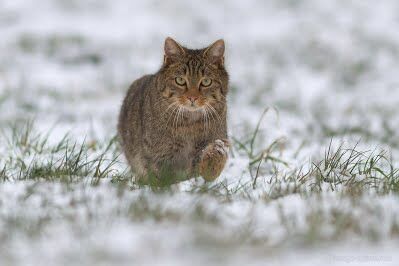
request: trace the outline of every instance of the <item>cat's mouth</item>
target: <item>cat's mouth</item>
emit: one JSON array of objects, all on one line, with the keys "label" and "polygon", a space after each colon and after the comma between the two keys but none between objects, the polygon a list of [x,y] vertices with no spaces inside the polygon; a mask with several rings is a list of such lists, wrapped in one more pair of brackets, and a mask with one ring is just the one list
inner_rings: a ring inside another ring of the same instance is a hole
[{"label": "cat's mouth", "polygon": [[191,103],[189,104],[184,104],[180,106],[182,106],[184,110],[191,112],[201,111],[205,108],[202,106],[196,105],[195,103]]}]

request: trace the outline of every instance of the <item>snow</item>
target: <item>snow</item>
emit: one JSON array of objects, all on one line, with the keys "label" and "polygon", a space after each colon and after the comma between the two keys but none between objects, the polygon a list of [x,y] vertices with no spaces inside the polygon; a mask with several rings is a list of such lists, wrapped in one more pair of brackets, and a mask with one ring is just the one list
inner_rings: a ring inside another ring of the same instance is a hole
[{"label": "snow", "polygon": [[[195,258],[194,265],[201,265],[205,260],[210,260],[214,263],[223,258],[231,265],[237,265],[247,260],[256,265],[277,261],[284,265],[292,264],[296,243],[301,244],[300,235],[308,230],[307,216],[315,210],[323,212],[322,216],[328,215],[331,208],[339,212],[352,212],[355,208],[354,219],[365,221],[364,230],[389,228],[384,225],[399,215],[398,198],[391,197],[377,198],[362,197],[360,201],[368,205],[370,210],[360,208],[361,204],[339,199],[337,194],[326,195],[316,200],[307,200],[297,195],[291,195],[270,203],[239,200],[227,203],[209,197],[183,193],[151,195],[140,192],[125,193],[121,196],[116,195],[117,189],[104,185],[94,188],[82,185],[73,185],[66,189],[60,184],[20,183],[1,185],[0,203],[2,203],[0,228],[5,228],[5,222],[19,221],[8,228],[8,232],[2,231],[1,236],[7,239],[7,249],[0,252],[16,259],[20,265],[35,265],[51,261],[55,264],[88,264],[102,262],[129,264],[133,263],[183,265]],[[363,240],[353,236],[343,245],[329,247],[325,242],[327,249],[317,248],[311,252],[304,247],[299,246],[299,256],[304,260],[319,261],[327,256],[334,256],[337,265],[343,264],[341,260],[364,260],[363,256],[380,256],[392,263],[396,255],[390,251],[396,243],[380,245],[365,244]],[[336,233],[327,229],[332,225],[334,217],[324,217],[319,221],[328,224],[324,227],[326,235]],[[379,204],[389,209],[381,214],[369,212]],[[285,252],[270,248],[282,242],[289,246]],[[264,245],[250,249],[251,245],[245,241],[257,239]],[[234,252],[225,252],[219,242],[225,241]],[[24,189],[33,192],[32,197],[26,196]],[[360,243],[361,249],[352,249],[355,243]],[[143,212],[148,207],[154,215]],[[264,256],[261,248],[267,248],[263,251],[270,255]],[[40,233],[33,230],[43,227]],[[162,213],[165,217],[158,220]]]},{"label": "snow", "polygon": [[[163,41],[169,35],[188,47],[202,47],[224,37],[226,44],[226,64],[230,74],[231,88],[229,99],[229,135],[242,140],[250,135],[265,108],[270,108],[262,123],[259,137],[255,143],[255,153],[266,148],[277,139],[281,140],[273,154],[289,163],[287,167],[277,164],[279,171],[287,174],[312,161],[322,159],[332,138],[333,149],[342,144],[362,150],[384,149],[398,166],[399,111],[399,47],[399,2],[390,0],[377,4],[373,1],[288,1],[238,1],[126,1],[6,0],[0,2],[0,131],[0,170],[9,158],[20,159],[28,165],[32,160],[50,160],[50,155],[25,154],[9,144],[3,134],[9,124],[32,119],[38,132],[47,132],[51,129],[49,144],[57,143],[68,132],[76,142],[101,143],[115,136],[118,111],[127,88],[132,81],[144,74],[155,72],[162,62]],[[173,191],[158,194],[148,189],[119,192],[117,186],[105,181],[98,186],[90,186],[90,180],[70,185],[55,182],[9,181],[0,183],[0,261],[1,265],[133,265],[201,265],[205,263],[219,265],[317,265],[328,263],[332,265],[396,265],[399,260],[396,252],[398,245],[392,232],[399,223],[398,194],[379,195],[371,191],[354,199],[340,197],[340,189],[306,197],[294,192],[295,184],[289,180],[277,180],[270,165],[259,177],[257,189],[219,197],[212,195],[212,189],[202,194],[188,192],[204,183],[199,179],[174,186]],[[244,151],[231,147],[229,162],[217,182],[232,190],[241,186],[251,186],[253,180],[247,166],[251,160]],[[311,235],[312,230],[321,235],[322,243],[313,245],[304,235]],[[350,228],[348,232],[336,226],[340,222]],[[217,188],[219,194],[229,194],[222,188]]]}]

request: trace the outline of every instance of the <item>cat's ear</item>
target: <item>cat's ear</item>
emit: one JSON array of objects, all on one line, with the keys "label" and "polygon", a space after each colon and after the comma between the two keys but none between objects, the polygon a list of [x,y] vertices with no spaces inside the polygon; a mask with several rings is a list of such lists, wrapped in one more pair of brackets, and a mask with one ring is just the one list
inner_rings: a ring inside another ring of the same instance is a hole
[{"label": "cat's ear", "polygon": [[183,47],[176,42],[176,41],[169,37],[167,37],[165,41],[164,48],[164,64],[167,64],[171,62],[175,59],[179,57],[184,55],[185,52]]},{"label": "cat's ear", "polygon": [[218,64],[223,65],[224,63],[224,58],[225,46],[224,41],[225,40],[222,39],[218,40],[211,45],[205,49],[204,54],[207,59],[213,64]]}]

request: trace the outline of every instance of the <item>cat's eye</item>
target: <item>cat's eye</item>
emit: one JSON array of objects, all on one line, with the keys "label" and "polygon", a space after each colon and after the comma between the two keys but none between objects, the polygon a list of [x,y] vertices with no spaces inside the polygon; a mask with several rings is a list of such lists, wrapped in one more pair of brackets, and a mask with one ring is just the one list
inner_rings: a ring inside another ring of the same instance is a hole
[{"label": "cat's eye", "polygon": [[203,80],[202,78],[201,84],[202,86],[207,87],[211,85],[212,81],[212,80],[208,78],[204,78]]},{"label": "cat's eye", "polygon": [[181,86],[185,85],[186,82],[184,78],[180,77],[176,77],[175,80],[176,83]]}]

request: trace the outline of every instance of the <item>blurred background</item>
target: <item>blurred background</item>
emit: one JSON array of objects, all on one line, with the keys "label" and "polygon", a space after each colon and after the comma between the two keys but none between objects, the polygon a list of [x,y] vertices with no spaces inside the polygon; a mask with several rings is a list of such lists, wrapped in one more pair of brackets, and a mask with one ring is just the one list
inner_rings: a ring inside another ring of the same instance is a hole
[{"label": "blurred background", "polygon": [[377,4],[373,1],[294,1],[290,0],[262,1],[113,1],[44,0],[40,1],[20,0],[0,1],[0,120],[1,124],[33,117],[39,126],[46,128],[56,123],[59,131],[71,130],[78,135],[87,135],[93,138],[103,138],[115,134],[116,116],[126,89],[133,80],[146,73],[156,72],[162,61],[163,41],[169,35],[188,47],[201,48],[219,38],[224,38],[227,46],[226,62],[231,78],[230,109],[231,135],[245,122],[256,123],[264,107],[275,107],[280,111],[279,124],[270,122],[273,130],[270,134],[284,135],[289,139],[299,134],[301,141],[312,142],[350,133],[360,135],[363,139],[397,147],[399,117],[396,109],[399,101],[398,92],[399,38],[397,30],[399,25],[399,4],[394,0]]},{"label": "blurred background", "polygon": [[[323,157],[331,142],[333,146],[344,145],[362,150],[385,149],[394,166],[399,164],[399,2],[395,0],[376,1],[368,0],[301,1],[291,0],[172,1],[88,0],[0,0],[0,134],[14,125],[34,121],[36,132],[51,132],[48,143],[56,143],[68,133],[72,141],[89,143],[87,150],[94,153],[90,143],[106,145],[116,133],[117,117],[121,103],[130,84],[142,75],[156,72],[162,64],[164,40],[168,35],[189,48],[202,48],[222,37],[226,43],[225,63],[230,76],[229,109],[229,133],[234,142],[233,154],[213,193],[184,193],[184,188],[172,195],[154,194],[144,189],[124,194],[108,183],[98,187],[88,187],[84,177],[76,185],[60,186],[56,183],[0,183],[0,240],[8,249],[0,249],[0,261],[43,265],[52,260],[64,265],[85,259],[87,265],[96,265],[104,259],[110,263],[129,263],[135,259],[145,261],[151,256],[158,265],[163,265],[163,259],[176,266],[176,258],[185,257],[187,264],[209,255],[228,265],[246,265],[249,259],[259,259],[259,265],[263,265],[264,257],[276,252],[277,243],[295,250],[284,257],[286,264],[298,263],[296,250],[303,251],[304,243],[317,243],[313,253],[302,252],[304,266],[319,254],[319,244],[327,239],[335,243],[340,255],[375,238],[387,240],[388,246],[380,245],[377,254],[387,251],[389,256],[384,258],[392,262],[399,228],[398,198],[390,187],[379,197],[355,197],[352,192],[339,194],[347,188],[338,185],[338,193],[326,181],[319,195],[308,194],[310,186],[305,184],[297,190],[297,179],[284,180],[288,173]],[[266,163],[259,178],[260,189],[229,192],[228,187],[241,185],[241,180],[253,182],[247,166],[253,158],[240,149],[240,141],[251,135],[261,115],[267,109],[254,149],[273,147],[273,155],[281,159]],[[0,176],[5,175],[4,164],[17,174],[33,161],[39,165],[54,156],[52,148],[35,157],[37,152],[23,142],[16,144],[0,135]],[[347,256],[333,257],[333,262],[346,263]],[[343,245],[335,241],[349,235],[350,240]],[[43,168],[38,168],[36,175],[43,179]],[[362,255],[372,254],[372,248],[363,250]],[[358,241],[351,242],[353,234]]]}]

